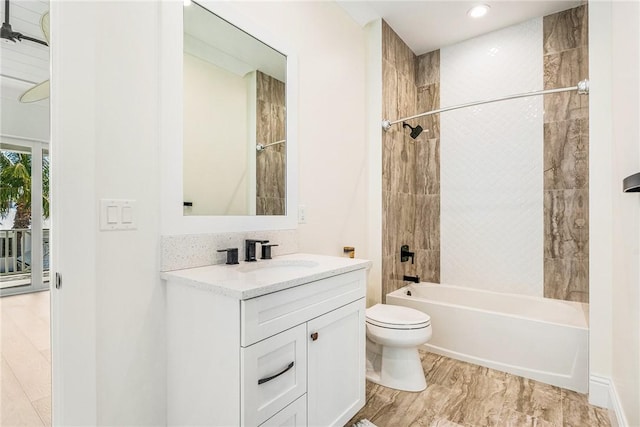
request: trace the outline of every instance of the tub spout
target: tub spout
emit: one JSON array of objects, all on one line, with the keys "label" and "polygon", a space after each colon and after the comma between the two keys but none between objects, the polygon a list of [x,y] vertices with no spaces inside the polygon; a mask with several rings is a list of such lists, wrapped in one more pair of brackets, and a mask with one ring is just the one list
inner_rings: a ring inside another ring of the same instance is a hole
[{"label": "tub spout", "polygon": [[403,277],[403,281],[408,281],[416,283],[420,283],[420,280],[418,276],[408,276],[404,275]]}]

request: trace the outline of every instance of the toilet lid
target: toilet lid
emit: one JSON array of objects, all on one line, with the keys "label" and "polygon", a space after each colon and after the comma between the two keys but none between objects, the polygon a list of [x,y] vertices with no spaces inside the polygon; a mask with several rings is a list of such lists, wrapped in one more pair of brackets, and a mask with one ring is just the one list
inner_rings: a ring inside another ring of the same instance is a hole
[{"label": "toilet lid", "polygon": [[412,329],[429,326],[430,324],[430,316],[418,310],[403,306],[399,306],[386,304],[376,304],[366,310],[366,321],[379,326],[387,326],[404,327]]}]

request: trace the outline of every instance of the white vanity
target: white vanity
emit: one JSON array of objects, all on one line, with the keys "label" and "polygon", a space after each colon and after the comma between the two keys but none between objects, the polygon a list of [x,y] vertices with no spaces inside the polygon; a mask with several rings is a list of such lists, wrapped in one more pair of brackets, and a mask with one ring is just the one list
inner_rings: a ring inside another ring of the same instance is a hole
[{"label": "white vanity", "polygon": [[250,263],[242,262],[238,265],[217,265],[161,273],[167,284],[167,419],[169,425],[253,426],[342,426],[365,404],[365,313],[366,269],[370,267],[370,261],[304,254],[293,254]]}]

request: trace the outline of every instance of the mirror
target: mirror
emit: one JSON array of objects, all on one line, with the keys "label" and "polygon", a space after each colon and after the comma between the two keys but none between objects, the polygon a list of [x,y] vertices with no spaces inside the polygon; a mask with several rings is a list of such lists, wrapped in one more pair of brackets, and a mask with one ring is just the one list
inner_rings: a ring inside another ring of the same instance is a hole
[{"label": "mirror", "polygon": [[287,153],[286,120],[286,81],[287,57],[196,3],[192,3],[183,9],[183,186],[183,214],[197,216],[228,215],[235,216],[258,215],[280,216],[286,214],[286,157]]}]

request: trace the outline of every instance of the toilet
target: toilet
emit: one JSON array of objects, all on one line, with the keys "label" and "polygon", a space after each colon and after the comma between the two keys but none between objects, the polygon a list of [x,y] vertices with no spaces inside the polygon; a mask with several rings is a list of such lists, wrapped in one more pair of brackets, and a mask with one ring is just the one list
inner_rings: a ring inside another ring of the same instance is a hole
[{"label": "toilet", "polygon": [[402,306],[382,304],[377,304],[366,310],[366,333],[367,339],[366,348],[367,369],[366,376],[368,380],[380,385],[400,390],[416,392],[424,390],[427,386],[424,373],[418,352],[418,347],[428,341],[432,335],[430,316],[418,310]]}]

